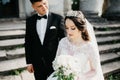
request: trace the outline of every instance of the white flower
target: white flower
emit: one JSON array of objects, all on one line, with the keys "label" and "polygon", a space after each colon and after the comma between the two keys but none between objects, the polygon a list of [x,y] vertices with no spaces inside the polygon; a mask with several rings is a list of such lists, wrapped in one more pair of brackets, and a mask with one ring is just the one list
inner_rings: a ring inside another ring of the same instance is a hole
[{"label": "white flower", "polygon": [[[79,59],[77,57],[69,55],[60,55],[58,56],[57,56],[55,60],[53,62],[53,67],[56,72],[56,74],[58,74],[58,77],[61,76],[61,74],[64,76],[69,76],[67,77],[71,76],[71,73],[73,77],[74,75],[74,77],[80,74],[81,70],[80,68]],[[59,71],[63,71],[63,72],[59,72]],[[59,74],[60,73],[60,75]]]}]

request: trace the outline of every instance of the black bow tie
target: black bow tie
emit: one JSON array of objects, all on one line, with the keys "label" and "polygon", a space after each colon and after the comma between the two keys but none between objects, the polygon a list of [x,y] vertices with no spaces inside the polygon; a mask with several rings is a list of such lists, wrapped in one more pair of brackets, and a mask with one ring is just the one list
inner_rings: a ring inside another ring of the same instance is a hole
[{"label": "black bow tie", "polygon": [[39,20],[43,18],[46,19],[47,19],[47,15],[43,15],[45,16],[37,16],[37,20],[38,18]]}]

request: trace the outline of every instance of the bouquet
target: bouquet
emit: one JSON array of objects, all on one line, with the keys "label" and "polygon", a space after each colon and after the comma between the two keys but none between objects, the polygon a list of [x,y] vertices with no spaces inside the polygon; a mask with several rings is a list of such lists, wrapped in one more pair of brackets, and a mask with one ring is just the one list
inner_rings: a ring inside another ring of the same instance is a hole
[{"label": "bouquet", "polygon": [[60,55],[58,56],[57,56],[55,60],[53,62],[53,67],[55,71],[55,75],[54,73],[53,77],[57,77],[57,80],[76,80],[77,76],[79,76],[81,70],[80,69],[79,59],[73,56],[69,55]]}]

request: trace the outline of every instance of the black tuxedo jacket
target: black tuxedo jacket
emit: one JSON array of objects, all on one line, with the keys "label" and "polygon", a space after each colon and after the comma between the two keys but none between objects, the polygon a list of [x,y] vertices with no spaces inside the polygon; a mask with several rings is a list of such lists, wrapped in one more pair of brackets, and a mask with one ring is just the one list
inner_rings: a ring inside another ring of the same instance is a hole
[{"label": "black tuxedo jacket", "polygon": [[[25,50],[26,60],[27,64],[32,64],[36,66],[37,68],[37,65],[40,65],[39,69],[40,68],[45,69],[49,69],[52,65],[52,61],[53,61],[55,57],[58,44],[59,40],[65,36],[65,31],[63,17],[54,13],[50,13],[49,12],[48,17],[47,27],[44,40],[43,45],[42,45],[37,32],[36,26],[37,18],[37,14],[34,15],[26,19],[26,28],[25,43]],[[55,28],[53,29],[50,27],[55,26]]]}]

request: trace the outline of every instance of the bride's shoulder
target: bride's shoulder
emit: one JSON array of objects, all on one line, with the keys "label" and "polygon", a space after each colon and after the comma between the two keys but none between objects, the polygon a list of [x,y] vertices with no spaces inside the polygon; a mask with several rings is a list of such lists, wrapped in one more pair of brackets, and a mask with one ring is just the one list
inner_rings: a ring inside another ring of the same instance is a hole
[{"label": "bride's shoulder", "polygon": [[86,46],[89,48],[93,48],[93,46],[94,46],[92,42],[90,42],[90,41],[86,43]]},{"label": "bride's shoulder", "polygon": [[59,46],[60,46],[64,47],[68,45],[67,37],[62,38],[59,42]]},{"label": "bride's shoulder", "polygon": [[65,37],[61,39],[59,43],[65,43],[67,41],[67,37]]}]

